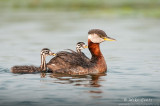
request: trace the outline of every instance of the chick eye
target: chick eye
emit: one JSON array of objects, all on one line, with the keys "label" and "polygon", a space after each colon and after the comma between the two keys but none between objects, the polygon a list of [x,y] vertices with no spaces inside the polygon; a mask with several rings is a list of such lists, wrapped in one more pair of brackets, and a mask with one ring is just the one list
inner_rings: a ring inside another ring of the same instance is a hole
[{"label": "chick eye", "polygon": [[81,47],[80,43],[79,45],[78,43],[77,47]]},{"label": "chick eye", "polygon": [[46,50],[46,51],[43,52],[46,53],[46,54],[50,52]]}]

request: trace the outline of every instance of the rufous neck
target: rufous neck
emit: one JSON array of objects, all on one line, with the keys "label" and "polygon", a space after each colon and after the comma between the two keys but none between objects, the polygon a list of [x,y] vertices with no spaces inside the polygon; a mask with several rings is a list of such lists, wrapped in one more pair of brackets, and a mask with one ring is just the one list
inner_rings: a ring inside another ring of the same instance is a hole
[{"label": "rufous neck", "polygon": [[103,57],[103,56],[100,50],[99,43],[93,43],[89,38],[88,41],[88,47],[92,55],[92,59],[94,57],[99,57],[97,58]]},{"label": "rufous neck", "polygon": [[95,69],[98,70],[99,73],[102,73],[106,71],[107,70],[107,66],[104,58],[100,50],[100,46],[99,48],[100,44],[98,43],[93,43],[89,38],[88,40],[88,47],[92,55],[91,62],[91,63],[95,63],[94,66]]}]

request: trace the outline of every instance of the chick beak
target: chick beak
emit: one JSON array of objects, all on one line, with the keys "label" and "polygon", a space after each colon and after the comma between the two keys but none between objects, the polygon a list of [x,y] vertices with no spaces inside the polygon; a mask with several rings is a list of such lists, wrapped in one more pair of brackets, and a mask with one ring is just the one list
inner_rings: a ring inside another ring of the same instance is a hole
[{"label": "chick beak", "polygon": [[116,39],[108,37],[104,37],[103,39],[107,41],[116,41]]},{"label": "chick beak", "polygon": [[50,52],[49,53],[50,56],[55,56],[57,54]]},{"label": "chick beak", "polygon": [[88,48],[88,46],[86,45],[82,46],[85,48]]},{"label": "chick beak", "polygon": [[54,53],[51,54],[54,56],[56,56],[56,54]]}]

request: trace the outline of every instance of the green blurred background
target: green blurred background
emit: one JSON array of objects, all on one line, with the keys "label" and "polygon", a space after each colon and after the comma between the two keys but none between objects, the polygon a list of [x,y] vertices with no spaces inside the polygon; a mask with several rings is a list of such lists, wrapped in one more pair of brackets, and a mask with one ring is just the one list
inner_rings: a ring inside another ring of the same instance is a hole
[{"label": "green blurred background", "polygon": [[125,17],[149,17],[160,18],[160,0],[0,0],[0,12],[17,11],[58,11],[69,12],[67,11],[74,12],[78,12],[82,14],[82,15],[95,16],[101,16],[106,17],[104,16]]}]

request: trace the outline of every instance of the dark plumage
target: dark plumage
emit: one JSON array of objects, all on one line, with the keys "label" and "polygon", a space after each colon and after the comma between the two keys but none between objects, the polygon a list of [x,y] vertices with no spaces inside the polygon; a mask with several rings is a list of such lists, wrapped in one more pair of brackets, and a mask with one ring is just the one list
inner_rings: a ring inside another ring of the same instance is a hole
[{"label": "dark plumage", "polygon": [[88,34],[96,34],[100,37],[107,37],[107,35],[103,30],[97,29],[93,29],[89,31]]},{"label": "dark plumage", "polygon": [[27,65],[29,66],[25,65],[21,66],[16,65],[18,66],[14,66],[11,68],[11,72],[14,73],[26,74],[27,73],[36,73],[41,71],[41,68],[36,66],[30,65],[32,66]]},{"label": "dark plumage", "polygon": [[[40,72],[48,70],[47,69],[45,60],[46,56],[54,54],[55,53],[53,53],[47,48],[43,48],[41,51],[41,63],[40,67],[32,65],[20,65],[22,66],[18,65],[14,66],[11,68],[11,72],[16,73],[26,74],[27,73],[36,73]],[[70,52],[77,55],[78,54],[77,53],[81,53],[80,54],[85,56],[86,55],[82,52],[80,51],[83,49],[87,47],[84,42],[78,42],[76,46],[76,48],[77,52],[76,54],[76,52],[72,50],[68,49]],[[62,51],[58,53],[59,58],[60,57],[64,57],[62,56],[66,55],[66,51]],[[64,61],[67,62],[69,62],[67,61],[69,60],[64,58]],[[70,54],[69,51],[68,53]]]}]

